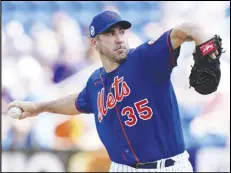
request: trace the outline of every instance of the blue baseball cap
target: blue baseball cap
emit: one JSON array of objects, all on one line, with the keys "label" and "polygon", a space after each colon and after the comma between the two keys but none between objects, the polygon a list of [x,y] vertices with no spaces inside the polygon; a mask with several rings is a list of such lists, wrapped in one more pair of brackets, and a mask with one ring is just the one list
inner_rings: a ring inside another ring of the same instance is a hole
[{"label": "blue baseball cap", "polygon": [[116,12],[110,11],[104,11],[95,16],[92,21],[89,27],[90,35],[91,38],[93,38],[97,35],[105,31],[111,27],[112,26],[116,24],[120,24],[124,29],[128,29],[132,26],[130,22],[127,21],[122,19]]}]

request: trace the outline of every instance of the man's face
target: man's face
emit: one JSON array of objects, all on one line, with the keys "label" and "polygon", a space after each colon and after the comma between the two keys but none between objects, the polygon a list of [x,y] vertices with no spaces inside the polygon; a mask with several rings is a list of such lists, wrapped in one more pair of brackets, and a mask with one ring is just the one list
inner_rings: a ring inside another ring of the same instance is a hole
[{"label": "man's face", "polygon": [[123,28],[119,25],[115,25],[103,33],[99,34],[97,38],[95,43],[96,45],[96,50],[101,54],[108,58],[109,61],[118,63],[122,63],[126,58],[129,50],[128,43],[125,32],[125,29],[121,29]]}]

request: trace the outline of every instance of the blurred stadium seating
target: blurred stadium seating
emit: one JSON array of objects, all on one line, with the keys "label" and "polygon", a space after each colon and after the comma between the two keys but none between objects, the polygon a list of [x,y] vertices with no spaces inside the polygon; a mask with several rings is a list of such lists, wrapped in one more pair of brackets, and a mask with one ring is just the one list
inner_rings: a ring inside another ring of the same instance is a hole
[{"label": "blurred stadium seating", "polygon": [[[26,33],[29,33],[30,29],[34,22],[43,22],[46,26],[51,27],[51,18],[54,13],[58,11],[65,11],[66,14],[71,15],[73,19],[77,21],[80,25],[81,29],[85,29],[89,24],[93,16],[97,13],[101,11],[108,6],[113,6],[119,9],[121,14],[126,19],[130,19],[133,24],[137,26],[137,28],[134,29],[141,32],[141,27],[138,27],[139,25],[144,24],[152,20],[159,21],[161,18],[160,7],[160,3],[155,1],[137,2],[124,1],[120,2],[106,1],[97,1],[93,2],[89,1],[74,1],[70,2],[66,1],[57,1],[53,2],[39,1],[38,2],[34,1],[27,1],[29,2],[22,1],[18,2],[11,1],[2,4],[3,24],[7,24],[10,20],[18,20],[25,28]],[[146,13],[145,15],[141,15],[134,18],[133,16],[140,12],[138,11],[145,11]]]},{"label": "blurred stadium seating", "polygon": [[[151,38],[156,39],[164,31],[184,21],[199,22],[210,32],[221,34],[226,52],[222,60],[222,80],[218,92],[206,97],[197,95],[192,89],[188,90],[188,77],[192,60],[193,43],[185,43],[178,61],[179,66],[173,72],[172,79],[176,92],[179,101],[185,140],[187,148],[190,153],[190,159],[196,171],[230,171],[230,117],[230,28],[230,2],[226,1],[202,2],[191,2],[145,1],[141,2],[125,1],[71,1],[2,1],[2,8],[2,110],[6,110],[7,104],[13,100],[48,100],[57,98],[71,93],[80,91],[84,86],[88,76],[101,65],[97,55],[89,44],[88,35],[88,26],[93,16],[106,9],[117,11],[134,25],[129,32],[128,30],[130,47],[135,47]],[[6,113],[2,113],[2,144],[3,156],[2,171],[34,171],[38,172],[59,171],[102,171],[107,170],[110,163],[96,132],[93,116],[83,114],[77,117],[73,117],[44,113],[37,117],[22,121],[13,120],[7,117]]]}]

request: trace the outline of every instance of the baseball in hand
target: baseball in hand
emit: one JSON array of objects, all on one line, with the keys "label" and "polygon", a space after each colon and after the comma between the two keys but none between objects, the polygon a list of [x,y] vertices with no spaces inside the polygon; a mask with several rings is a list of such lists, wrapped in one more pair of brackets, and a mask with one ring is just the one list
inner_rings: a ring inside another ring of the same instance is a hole
[{"label": "baseball in hand", "polygon": [[22,114],[23,111],[21,111],[23,110],[17,107],[11,107],[8,112],[8,115],[10,115],[10,117],[15,118],[19,118]]}]

